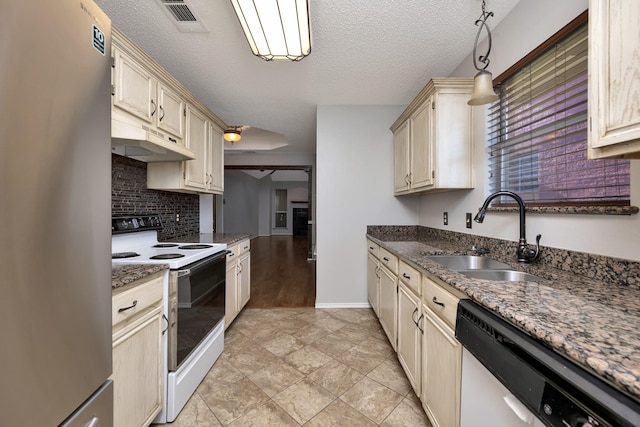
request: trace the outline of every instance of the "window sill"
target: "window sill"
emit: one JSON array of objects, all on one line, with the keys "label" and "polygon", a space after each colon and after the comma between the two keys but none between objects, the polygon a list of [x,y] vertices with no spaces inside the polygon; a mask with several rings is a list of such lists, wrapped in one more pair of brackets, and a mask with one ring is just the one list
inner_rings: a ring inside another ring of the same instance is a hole
[{"label": "window sill", "polygon": [[[527,207],[527,213],[540,214],[576,214],[599,215],[636,215],[640,210],[638,207],[634,206],[546,206],[544,207]],[[519,210],[517,206],[512,207],[490,207],[487,211],[494,212],[518,212]]]}]

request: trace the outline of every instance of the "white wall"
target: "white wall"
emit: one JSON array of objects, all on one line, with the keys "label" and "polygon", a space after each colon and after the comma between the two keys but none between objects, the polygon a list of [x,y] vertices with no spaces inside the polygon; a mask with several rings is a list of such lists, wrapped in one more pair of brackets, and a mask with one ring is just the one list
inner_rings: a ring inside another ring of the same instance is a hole
[{"label": "white wall", "polygon": [[[534,242],[536,234],[542,234],[541,245],[640,261],[640,215],[626,216],[527,214],[527,241]],[[475,107],[475,149],[474,160],[476,189],[462,193],[448,193],[422,196],[420,200],[420,225],[433,227],[516,241],[518,236],[518,215],[514,213],[488,213],[483,224],[473,223],[473,230],[464,229],[464,215],[466,211],[475,214],[487,195],[486,184],[487,167],[486,163],[484,107]],[[493,37],[490,70],[495,77],[516,62],[587,8],[587,0],[556,1],[548,0],[522,0],[502,22],[492,31]],[[631,160],[631,204],[637,206],[640,202],[640,161]],[[452,76],[473,76],[475,72],[470,55],[454,72]],[[449,211],[449,227],[442,226],[442,211]]]},{"label": "white wall", "polygon": [[259,223],[258,208],[259,202],[259,180],[241,171],[233,170],[227,170],[225,173],[225,190],[223,198],[224,202],[223,208],[224,212],[224,233],[249,233],[252,237],[258,235],[259,231]]},{"label": "white wall", "polygon": [[366,291],[366,242],[365,237],[367,225],[416,225],[418,220],[418,197],[394,198],[393,193],[393,158],[392,135],[389,127],[403,110],[405,106],[319,106],[317,114],[317,226],[316,307],[368,307]]}]

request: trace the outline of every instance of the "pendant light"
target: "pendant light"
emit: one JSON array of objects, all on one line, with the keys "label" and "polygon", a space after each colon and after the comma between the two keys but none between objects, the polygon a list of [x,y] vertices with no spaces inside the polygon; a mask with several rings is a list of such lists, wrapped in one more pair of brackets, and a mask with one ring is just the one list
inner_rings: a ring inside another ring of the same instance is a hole
[{"label": "pendant light", "polygon": [[[491,73],[485,69],[489,66],[489,56],[492,45],[492,39],[490,30],[486,22],[488,18],[494,16],[493,12],[485,12],[485,1],[482,2],[482,13],[477,21],[475,21],[475,25],[479,26],[474,45],[473,52],[473,60],[474,66],[478,72],[474,78],[474,84],[471,98],[468,102],[468,105],[481,105],[493,102],[499,98],[493,88],[493,81]],[[476,52],[479,38],[483,28],[486,29],[488,42],[488,46],[486,54],[478,56]],[[479,61],[483,66],[478,65]]]}]

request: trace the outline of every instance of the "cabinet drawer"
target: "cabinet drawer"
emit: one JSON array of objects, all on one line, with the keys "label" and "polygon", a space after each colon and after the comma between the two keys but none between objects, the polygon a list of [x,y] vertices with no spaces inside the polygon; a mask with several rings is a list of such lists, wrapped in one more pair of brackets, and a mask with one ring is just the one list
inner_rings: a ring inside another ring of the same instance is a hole
[{"label": "cabinet drawer", "polygon": [[112,296],[112,326],[128,320],[145,311],[150,307],[162,300],[163,294],[163,274],[154,277],[143,279],[139,282],[143,282]]},{"label": "cabinet drawer", "polygon": [[250,241],[249,239],[239,242],[238,245],[238,255],[241,255],[249,251],[250,251]]},{"label": "cabinet drawer", "polygon": [[367,244],[368,252],[370,253],[377,258],[379,255],[379,245],[369,240],[367,240]]},{"label": "cabinet drawer", "polygon": [[238,245],[236,244],[231,246],[227,246],[227,250],[229,251],[226,256],[226,259],[227,263],[237,260],[239,254],[238,253]]},{"label": "cabinet drawer", "polygon": [[457,308],[457,306],[459,299],[426,277],[423,280],[423,296],[427,306],[451,327],[455,329],[455,323]]},{"label": "cabinet drawer", "polygon": [[398,258],[385,249],[381,247],[379,249],[379,258],[381,263],[387,266],[387,268],[395,274],[399,273],[398,272]]},{"label": "cabinet drawer", "polygon": [[399,266],[399,279],[409,287],[417,296],[421,296],[421,280],[421,273],[417,270],[406,263],[400,259]]}]

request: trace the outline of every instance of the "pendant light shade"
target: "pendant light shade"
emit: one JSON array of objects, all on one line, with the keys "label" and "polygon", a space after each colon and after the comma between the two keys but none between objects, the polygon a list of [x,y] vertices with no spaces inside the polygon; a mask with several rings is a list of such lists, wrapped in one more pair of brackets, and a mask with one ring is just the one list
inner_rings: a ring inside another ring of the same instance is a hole
[{"label": "pendant light shade", "polygon": [[225,130],[223,137],[226,141],[233,143],[238,142],[241,138],[241,132],[239,129],[233,128],[229,128]]},{"label": "pendant light shade", "polygon": [[[482,13],[477,21],[475,21],[475,25],[479,27],[476,37],[473,50],[473,60],[474,66],[478,72],[474,78],[474,84],[471,98],[467,104],[473,106],[487,104],[495,101],[499,98],[493,88],[493,81],[491,73],[486,70],[490,62],[489,57],[492,45],[492,39],[490,30],[486,22],[488,18],[493,16],[493,12],[489,12],[485,11],[485,1],[483,0],[482,5]],[[486,29],[488,43],[487,52],[483,55],[477,56],[478,43],[482,29]],[[479,63],[483,63],[482,67]]]},{"label": "pendant light shade", "polygon": [[230,0],[242,27],[253,54],[267,61],[276,60],[285,60],[298,61],[310,54],[311,48],[309,11],[308,0]]},{"label": "pendant light shade", "polygon": [[471,99],[468,101],[468,105],[482,105],[496,101],[499,97],[495,92],[493,88],[493,83],[492,74],[485,70],[483,70],[478,72],[474,78],[474,85]]}]

